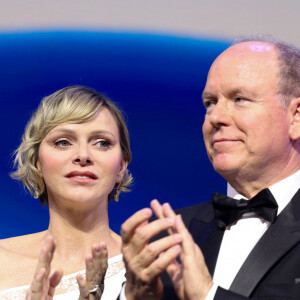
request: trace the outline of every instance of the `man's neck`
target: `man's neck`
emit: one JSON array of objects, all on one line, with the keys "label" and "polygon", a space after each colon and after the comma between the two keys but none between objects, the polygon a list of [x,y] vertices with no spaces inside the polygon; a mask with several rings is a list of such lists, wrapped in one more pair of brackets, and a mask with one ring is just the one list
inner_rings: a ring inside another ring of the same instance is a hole
[{"label": "man's neck", "polygon": [[235,178],[225,178],[229,183],[237,192],[243,196],[248,199],[252,198],[262,190],[269,187],[274,185],[279,182],[291,176],[300,170],[298,166],[288,171],[284,170],[278,174],[270,176],[269,177],[266,173],[263,177],[261,173],[256,177],[248,177],[248,178],[244,175],[242,179],[240,175]]},{"label": "man's neck", "polygon": [[[298,170],[298,171],[282,180],[268,187],[275,198],[278,204],[278,214],[282,211],[287,204],[292,198],[300,188],[300,170]],[[238,199],[244,198],[245,196],[240,193],[233,187],[228,183],[227,188],[227,195],[233,198]],[[251,198],[245,197],[249,200]]]}]

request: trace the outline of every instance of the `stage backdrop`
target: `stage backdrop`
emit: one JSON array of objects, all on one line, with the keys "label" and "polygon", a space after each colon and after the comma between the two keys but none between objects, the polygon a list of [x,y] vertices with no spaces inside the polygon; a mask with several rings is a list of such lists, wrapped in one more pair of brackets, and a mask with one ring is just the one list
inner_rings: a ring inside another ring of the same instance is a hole
[{"label": "stage backdrop", "polygon": [[59,32],[4,33],[0,35],[0,62],[1,140],[0,161],[1,165],[0,182],[0,238],[30,233],[46,229],[48,222],[48,207],[43,207],[24,190],[21,184],[9,177],[9,173],[12,169],[12,153],[18,147],[24,127],[41,98],[61,88],[71,85],[85,85],[93,88],[114,100],[125,113],[130,133],[133,162],[128,166],[135,179],[130,193],[121,196],[119,203],[109,203],[110,226],[118,233],[122,222],[138,209],[148,206],[151,199],[157,198],[162,202],[169,201],[174,208],[186,206],[210,200],[213,191],[225,192],[226,185],[223,179],[213,171],[205,151],[201,130],[204,114],[201,96],[209,66],[218,54],[228,46],[227,42],[221,41],[170,36],[132,33],[96,32]]}]

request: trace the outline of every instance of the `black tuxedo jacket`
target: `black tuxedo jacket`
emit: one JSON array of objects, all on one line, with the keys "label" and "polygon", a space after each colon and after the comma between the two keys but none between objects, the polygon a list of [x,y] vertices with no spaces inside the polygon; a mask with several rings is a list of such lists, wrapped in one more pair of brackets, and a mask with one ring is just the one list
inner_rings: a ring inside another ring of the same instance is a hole
[{"label": "black tuxedo jacket", "polygon": [[[241,300],[245,299],[278,300],[300,299],[300,189],[290,202],[278,216],[275,221],[267,230],[251,252],[236,276],[229,290],[218,288],[214,300]],[[177,213],[181,214],[186,225],[196,242],[202,250],[209,270],[213,277],[217,258],[224,232],[217,228],[214,217],[214,214],[211,201],[178,210]],[[165,290],[163,300],[177,299],[171,281],[165,273],[163,279]]]}]

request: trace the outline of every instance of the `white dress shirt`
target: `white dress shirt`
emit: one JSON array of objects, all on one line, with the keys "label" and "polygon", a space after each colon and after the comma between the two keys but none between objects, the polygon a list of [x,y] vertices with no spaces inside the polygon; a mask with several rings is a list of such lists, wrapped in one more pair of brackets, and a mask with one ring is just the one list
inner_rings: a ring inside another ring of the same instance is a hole
[{"label": "white dress shirt", "polygon": [[[213,278],[214,284],[205,300],[213,300],[218,285],[228,290],[239,270],[254,247],[270,225],[270,223],[259,217],[254,213],[245,213],[237,222],[226,227],[222,241],[219,253]],[[278,205],[278,210],[277,215],[285,208],[300,187],[300,169],[299,171],[279,182],[269,187],[269,189],[276,200]],[[238,192],[228,184],[227,195],[235,199],[246,199],[241,195]]]}]

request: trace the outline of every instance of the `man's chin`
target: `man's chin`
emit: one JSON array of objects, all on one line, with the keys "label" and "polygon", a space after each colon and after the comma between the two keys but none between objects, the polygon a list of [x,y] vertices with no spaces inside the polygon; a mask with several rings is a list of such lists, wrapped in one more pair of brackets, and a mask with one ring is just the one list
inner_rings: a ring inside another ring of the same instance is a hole
[{"label": "man's chin", "polygon": [[223,164],[213,164],[214,170],[218,173],[224,178],[228,181],[230,181],[230,179],[234,177],[239,173],[239,168],[236,166],[231,165],[233,164],[228,165],[230,164],[221,163]]}]

